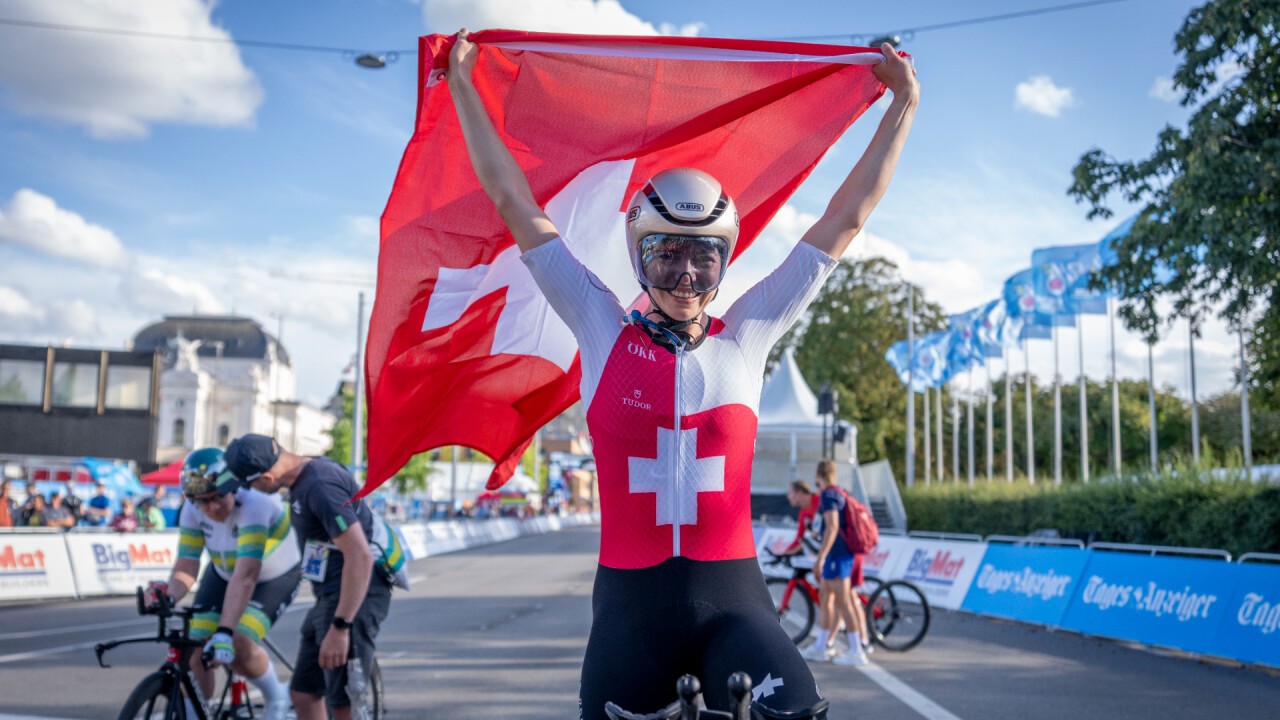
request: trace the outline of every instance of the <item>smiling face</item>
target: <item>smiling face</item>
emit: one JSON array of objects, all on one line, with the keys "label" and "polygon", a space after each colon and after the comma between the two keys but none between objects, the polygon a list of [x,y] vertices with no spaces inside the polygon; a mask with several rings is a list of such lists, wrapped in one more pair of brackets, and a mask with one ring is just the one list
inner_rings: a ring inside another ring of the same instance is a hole
[{"label": "smiling face", "polygon": [[692,320],[698,318],[715,295],[715,292],[695,293],[686,281],[672,291],[654,288],[650,289],[650,295],[655,305],[669,317],[678,321]]}]

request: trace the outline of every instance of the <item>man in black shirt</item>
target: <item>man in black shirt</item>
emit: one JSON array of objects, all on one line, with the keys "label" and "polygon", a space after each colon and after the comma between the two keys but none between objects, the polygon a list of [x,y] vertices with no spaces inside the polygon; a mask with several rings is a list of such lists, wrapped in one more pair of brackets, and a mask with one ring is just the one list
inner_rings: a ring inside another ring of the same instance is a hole
[{"label": "man in black shirt", "polygon": [[273,438],[249,433],[228,445],[224,457],[230,471],[259,491],[273,493],[287,487],[291,508],[292,524],[303,546],[303,576],[312,581],[316,601],[303,623],[301,640],[290,691],[298,720],[324,719],[326,703],[338,720],[351,718],[350,700],[346,694],[348,656],[358,657],[366,674],[372,665],[377,632],[389,609],[391,585],[383,574],[373,571],[375,562],[369,539],[375,536],[375,518],[365,502],[351,500],[360,488],[345,467],[323,457],[304,457],[282,449]]}]

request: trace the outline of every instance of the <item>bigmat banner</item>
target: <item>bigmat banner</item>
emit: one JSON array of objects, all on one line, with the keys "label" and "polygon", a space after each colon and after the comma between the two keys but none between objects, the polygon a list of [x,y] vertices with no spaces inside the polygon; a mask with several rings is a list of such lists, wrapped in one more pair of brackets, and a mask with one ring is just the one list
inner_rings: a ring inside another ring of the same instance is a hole
[{"label": "bigmat banner", "polygon": [[963,610],[1053,626],[1059,625],[1074,594],[1076,584],[1089,558],[1088,551],[1067,547],[1031,547],[990,543],[962,606]]},{"label": "bigmat banner", "polygon": [[75,575],[75,584],[81,596],[132,594],[137,586],[145,586],[149,581],[166,581],[177,557],[178,534],[174,532],[153,534],[79,533],[67,533],[65,538]]},{"label": "bigmat banner", "polygon": [[1215,639],[1215,654],[1250,662],[1257,662],[1280,667],[1280,566],[1261,564],[1235,564],[1236,581],[1234,592],[1226,599],[1224,616]]},{"label": "bigmat banner", "polygon": [[0,600],[31,599],[75,596],[76,590],[66,546],[61,534],[7,534],[0,534]]},{"label": "bigmat banner", "polygon": [[1139,555],[1091,550],[1089,561],[1080,577],[1071,603],[1061,623],[1062,627],[1086,633],[1211,654],[1220,654],[1214,650],[1216,632],[1227,614],[1235,610],[1230,606],[1240,565],[1218,560]]},{"label": "bigmat banner", "polygon": [[904,579],[917,584],[926,595],[932,605],[949,609],[959,609],[976,574],[988,546],[984,543],[972,542],[955,542],[907,538],[899,560],[887,577]]},{"label": "bigmat banner", "polygon": [[881,534],[878,545],[864,556],[863,565],[864,576],[887,580],[900,576],[892,574],[904,563],[902,559],[906,556],[909,543],[906,536],[892,536]]}]

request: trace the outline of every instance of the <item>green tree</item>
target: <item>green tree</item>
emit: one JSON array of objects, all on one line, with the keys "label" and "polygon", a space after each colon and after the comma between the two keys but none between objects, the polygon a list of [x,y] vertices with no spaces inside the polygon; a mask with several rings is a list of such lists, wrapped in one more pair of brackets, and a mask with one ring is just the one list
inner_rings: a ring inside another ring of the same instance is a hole
[{"label": "green tree", "polygon": [[[908,289],[893,262],[877,257],[863,260],[841,261],[801,321],[772,349],[771,365],[777,362],[785,348],[794,347],[801,372],[815,389],[828,383],[838,394],[838,416],[858,427],[858,459],[863,462],[888,458],[897,477],[902,477],[905,451],[906,389],[884,357],[889,347],[906,336]],[[918,334],[944,328],[945,316],[941,307],[926,300],[922,291],[916,287],[915,309]],[[917,447],[918,462],[923,462],[922,447]]]},{"label": "green tree", "polygon": [[1127,325],[1154,340],[1161,325],[1156,303],[1171,299],[1175,315],[1198,323],[1210,305],[1223,305],[1222,316],[1233,326],[1250,330],[1249,359],[1259,405],[1280,407],[1277,381],[1280,375],[1280,95],[1280,4],[1273,0],[1211,0],[1188,15],[1174,40],[1183,59],[1173,78],[1192,114],[1184,131],[1169,126],[1159,133],[1153,154],[1136,162],[1118,161],[1096,147],[1083,155],[1075,166],[1069,195],[1090,206],[1089,217],[1111,217],[1108,199],[1114,194],[1143,207],[1131,234],[1116,244],[1119,263],[1101,272],[1097,284],[1111,284],[1123,299],[1120,312]]},{"label": "green tree", "polygon": [[[354,407],[354,394],[352,389],[344,384],[341,390],[343,415],[338,419],[330,430],[331,445],[325,456],[345,466],[350,463],[352,454],[352,414]],[[424,491],[428,488],[430,476],[436,471],[430,463],[428,453],[420,453],[411,457],[409,461],[388,480],[397,493],[404,495],[414,492]],[[367,453],[367,427],[361,449]],[[367,454],[360,461],[367,466]]]}]

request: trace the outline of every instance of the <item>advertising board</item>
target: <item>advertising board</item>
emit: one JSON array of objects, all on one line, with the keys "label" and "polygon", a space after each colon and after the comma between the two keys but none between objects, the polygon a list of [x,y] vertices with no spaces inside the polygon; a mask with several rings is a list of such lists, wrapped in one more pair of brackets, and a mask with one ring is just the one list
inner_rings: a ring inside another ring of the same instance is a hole
[{"label": "advertising board", "polygon": [[136,587],[145,586],[149,581],[166,581],[177,557],[178,537],[177,532],[124,534],[112,533],[69,533],[65,537],[77,588],[80,596],[111,595],[130,595]]},{"label": "advertising board", "polygon": [[1048,625],[1059,625],[1074,594],[1076,583],[1089,558],[1089,553],[1081,549],[1066,547],[1021,546],[993,543],[988,546],[978,571],[961,607],[968,611]]},{"label": "advertising board", "polygon": [[1224,615],[1213,644],[1212,654],[1280,667],[1280,565],[1266,564],[1238,563],[1234,565],[1236,578],[1235,589],[1226,601]]},{"label": "advertising board", "polygon": [[1229,609],[1229,603],[1234,594],[1238,567],[1234,564],[1219,560],[1146,555],[1090,550],[1088,563],[1081,575],[1061,626],[1076,631],[1196,652],[1214,653],[1215,634]]},{"label": "advertising board", "polygon": [[967,593],[988,546],[984,543],[906,538],[901,558],[890,575],[897,579],[904,579],[917,584],[934,606],[950,609],[959,609]]},{"label": "advertising board", "polygon": [[65,542],[61,533],[35,534],[5,534],[0,534],[0,600],[13,600],[64,597],[75,597],[76,589]]}]

